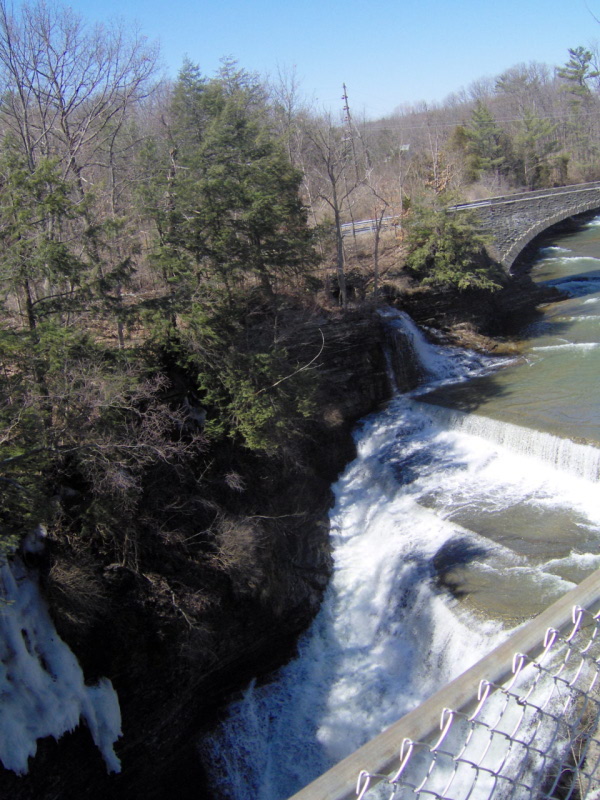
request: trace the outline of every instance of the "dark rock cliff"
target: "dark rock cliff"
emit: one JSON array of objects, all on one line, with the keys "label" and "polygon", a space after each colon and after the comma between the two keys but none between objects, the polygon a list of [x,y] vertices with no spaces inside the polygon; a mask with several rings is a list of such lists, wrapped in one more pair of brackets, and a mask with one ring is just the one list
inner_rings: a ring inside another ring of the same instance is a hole
[{"label": "dark rock cliff", "polygon": [[394,303],[408,312],[417,324],[449,331],[458,326],[469,325],[473,331],[483,336],[498,337],[509,335],[523,323],[524,319],[535,314],[538,305],[560,299],[560,294],[556,289],[535,284],[527,274],[520,274],[510,278],[499,292],[491,292],[483,290],[452,291],[421,287],[414,291],[403,293],[392,298]]},{"label": "dark rock cliff", "polygon": [[[228,696],[255,675],[264,675],[291,657],[298,634],[309,624],[319,605],[330,571],[327,514],[331,501],[330,485],[354,453],[350,431],[355,421],[376,408],[389,394],[380,324],[376,315],[355,314],[304,321],[298,330],[296,349],[299,362],[306,363],[320,350],[312,367],[320,376],[317,400],[319,411],[301,445],[277,460],[232,450],[215,454],[215,459],[234,463],[245,488],[198,507],[199,529],[177,530],[177,514],[162,536],[148,534],[141,547],[137,569],[103,561],[101,553],[74,553],[67,539],[50,537],[41,565],[42,581],[59,632],[76,653],[88,680],[109,676],[120,697],[124,733],[116,748],[122,763],[122,774],[109,776],[85,726],[57,741],[42,740],[27,776],[19,777],[5,770],[0,774],[0,797],[25,800],[103,798],[118,800],[209,797],[196,744],[200,731],[208,729]],[[168,484],[162,497],[148,497],[149,513],[169,504]],[[189,487],[189,503],[194,502],[194,486]]]}]

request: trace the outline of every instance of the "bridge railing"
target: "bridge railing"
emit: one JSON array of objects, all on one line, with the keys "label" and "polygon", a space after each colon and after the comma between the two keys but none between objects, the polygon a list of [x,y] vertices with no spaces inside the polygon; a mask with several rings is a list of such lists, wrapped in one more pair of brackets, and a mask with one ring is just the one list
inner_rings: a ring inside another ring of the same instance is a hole
[{"label": "bridge railing", "polygon": [[295,800],[349,800],[353,798],[422,798],[443,800],[498,800],[508,798],[538,798],[546,800],[600,800],[600,585],[599,569],[462,675],[291,798]]},{"label": "bridge railing", "polygon": [[449,207],[449,211],[462,210],[466,210],[513,203],[521,201],[530,201],[537,198],[547,197],[553,195],[560,195],[598,190],[600,187],[600,181],[578,184],[519,192],[507,195],[495,196],[476,201],[459,204]]},{"label": "bridge railing", "polygon": [[370,219],[348,222],[341,225],[342,236],[359,235],[368,232],[375,232],[378,227],[385,229],[395,224],[398,218],[393,216],[386,216],[380,220]]}]

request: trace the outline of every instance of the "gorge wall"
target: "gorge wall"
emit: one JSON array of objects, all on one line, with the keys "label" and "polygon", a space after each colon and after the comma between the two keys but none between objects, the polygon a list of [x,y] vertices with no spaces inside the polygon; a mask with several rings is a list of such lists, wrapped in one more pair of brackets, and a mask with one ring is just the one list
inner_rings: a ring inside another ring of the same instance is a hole
[{"label": "gorge wall", "polygon": [[[27,557],[30,568],[38,572],[58,631],[77,656],[88,681],[109,677],[119,696],[124,732],[116,747],[123,772],[110,775],[84,724],[59,740],[41,739],[27,775],[21,777],[5,769],[0,775],[0,796],[23,800],[144,797],[149,799],[209,797],[196,744],[199,732],[210,727],[228,695],[257,675],[264,675],[291,656],[298,634],[308,625],[317,610],[330,572],[327,513],[331,501],[330,486],[354,452],[350,431],[356,420],[377,407],[389,394],[380,322],[375,313],[311,318],[298,325],[294,355],[305,364],[321,351],[311,368],[318,370],[317,412],[302,440],[281,457],[266,458],[225,445],[213,458],[234,467],[241,486],[219,490],[201,501],[214,508],[198,507],[199,531],[189,526],[178,531],[175,524],[162,537],[142,542],[138,568],[120,563],[106,563],[101,552],[76,552],[65,537],[55,537],[50,529],[44,554]],[[190,486],[189,503],[199,502]]]}]

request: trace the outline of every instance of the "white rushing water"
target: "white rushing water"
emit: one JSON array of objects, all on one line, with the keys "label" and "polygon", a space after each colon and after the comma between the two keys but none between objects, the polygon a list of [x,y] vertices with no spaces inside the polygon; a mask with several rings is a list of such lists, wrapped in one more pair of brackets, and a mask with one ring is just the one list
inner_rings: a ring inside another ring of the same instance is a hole
[{"label": "white rushing water", "polygon": [[565,472],[592,482],[597,482],[600,478],[600,449],[592,445],[574,442],[571,440],[510,423],[474,414],[470,414],[437,406],[430,406],[426,412],[444,427],[465,432],[499,444],[511,451],[532,457]]},{"label": "white rushing water", "polygon": [[[397,397],[383,413],[365,420],[356,435],[358,456],[333,487],[336,501],[330,517],[335,569],[322,609],[310,631],[301,639],[298,658],[281,670],[269,686],[250,686],[241,700],[231,706],[228,719],[205,749],[219,793],[235,800],[284,800],[375,735],[471,665],[508,635],[514,625],[563,594],[589,569],[600,565],[600,501],[583,472],[563,472],[560,453],[547,460],[542,447],[510,447],[510,436],[497,434],[485,435],[463,422],[409,396]],[[410,320],[397,315],[393,323],[412,339],[430,384],[459,380],[489,368],[489,363],[464,352],[429,345]],[[524,535],[524,529],[534,531],[533,540]]]}]

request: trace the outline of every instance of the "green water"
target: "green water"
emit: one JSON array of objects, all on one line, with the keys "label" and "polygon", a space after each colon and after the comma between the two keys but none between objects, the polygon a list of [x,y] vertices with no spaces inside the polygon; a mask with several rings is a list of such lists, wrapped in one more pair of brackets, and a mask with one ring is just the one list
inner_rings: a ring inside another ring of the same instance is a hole
[{"label": "green water", "polygon": [[458,564],[442,558],[444,581],[466,607],[488,618],[514,620],[535,615],[600,565],[600,501],[597,448],[600,443],[600,217],[578,232],[559,236],[536,254],[531,273],[534,280],[557,286],[567,296],[543,308],[541,316],[520,331],[521,357],[492,375],[476,378],[466,383],[433,391],[423,405],[435,404],[435,418],[450,430],[493,441],[513,452],[532,457],[520,478],[517,467],[508,460],[499,481],[489,480],[484,493],[474,491],[479,478],[474,474],[466,488],[452,494],[436,491],[420,501],[449,522],[457,525],[480,543],[480,552]]},{"label": "green water", "polygon": [[600,443],[600,219],[596,219],[579,232],[555,238],[551,246],[542,248],[532,267],[532,277],[537,281],[547,282],[570,294],[569,298],[546,306],[540,319],[525,327],[521,333],[522,359],[492,375],[473,380],[467,384],[433,393],[429,399],[433,402],[581,442]]}]

